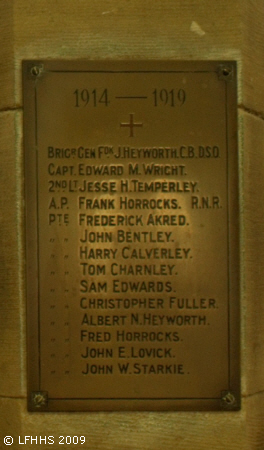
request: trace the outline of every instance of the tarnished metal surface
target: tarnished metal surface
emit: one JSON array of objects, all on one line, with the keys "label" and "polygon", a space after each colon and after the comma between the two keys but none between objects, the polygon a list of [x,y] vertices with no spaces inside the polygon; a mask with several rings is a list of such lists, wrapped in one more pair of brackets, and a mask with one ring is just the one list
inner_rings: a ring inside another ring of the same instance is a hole
[{"label": "tarnished metal surface", "polygon": [[237,409],[239,405],[239,358],[238,225],[236,91],[236,64],[231,62],[95,62],[25,61],[24,66],[24,98],[28,327],[28,387],[29,409],[34,411],[103,410],[198,410]]}]

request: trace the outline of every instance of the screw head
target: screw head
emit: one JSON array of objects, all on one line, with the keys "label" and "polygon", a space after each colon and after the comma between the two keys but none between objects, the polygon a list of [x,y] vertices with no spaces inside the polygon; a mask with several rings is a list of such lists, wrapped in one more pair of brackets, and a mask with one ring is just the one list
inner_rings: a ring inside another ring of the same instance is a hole
[{"label": "screw head", "polygon": [[38,77],[41,73],[43,69],[43,65],[41,64],[36,65],[38,64],[35,65],[30,67],[30,74],[34,77]]},{"label": "screw head", "polygon": [[35,66],[31,68],[31,73],[32,75],[37,76],[39,75],[40,71],[39,67]]},{"label": "screw head", "polygon": [[223,397],[223,401],[227,403],[227,404],[231,406],[235,404],[236,400],[234,395],[230,392],[229,392]]},{"label": "screw head", "polygon": [[223,410],[224,409],[229,409],[233,410],[235,409],[239,409],[239,403],[237,399],[237,397],[234,392],[230,391],[222,391],[221,402]]},{"label": "screw head", "polygon": [[222,74],[225,76],[229,76],[231,72],[231,68],[229,67],[224,67],[222,70]]},{"label": "screw head", "polygon": [[43,392],[33,392],[32,395],[32,402],[34,406],[34,407],[39,408],[47,405],[48,397],[47,398],[47,393]]},{"label": "screw head", "polygon": [[233,78],[233,67],[230,65],[225,65],[221,64],[218,68],[218,76],[220,80],[229,81],[231,81]]}]

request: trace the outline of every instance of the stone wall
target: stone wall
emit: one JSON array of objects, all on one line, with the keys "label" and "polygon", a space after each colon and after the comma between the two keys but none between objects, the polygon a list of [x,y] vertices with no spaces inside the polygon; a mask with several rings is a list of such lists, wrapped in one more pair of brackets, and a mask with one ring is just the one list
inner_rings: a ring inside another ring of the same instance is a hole
[{"label": "stone wall", "polygon": [[[263,220],[264,204],[264,160],[263,156],[264,128],[264,85],[263,81],[264,7],[262,0],[37,0],[0,0],[2,40],[0,51],[0,151],[1,155],[0,236],[0,296],[0,349],[0,447],[4,436],[11,435],[16,443],[26,435],[36,436],[85,435],[90,442],[84,448],[99,449],[162,449],[196,450],[210,449],[251,450],[264,448],[264,304],[263,300],[264,232]],[[75,59],[164,59],[181,60],[230,59],[239,61],[239,106],[240,196],[241,270],[241,302],[242,408],[238,413],[182,412],[44,413],[40,414],[28,413],[26,407],[25,279],[24,232],[23,153],[22,119],[23,113],[21,60],[42,58]],[[50,448],[62,448],[57,443]],[[29,448],[40,448],[33,444]]]}]

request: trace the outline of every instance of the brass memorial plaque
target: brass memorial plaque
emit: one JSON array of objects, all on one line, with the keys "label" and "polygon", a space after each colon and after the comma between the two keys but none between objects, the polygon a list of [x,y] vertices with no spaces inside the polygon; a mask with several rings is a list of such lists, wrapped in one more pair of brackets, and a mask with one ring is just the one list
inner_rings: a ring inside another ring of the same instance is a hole
[{"label": "brass memorial plaque", "polygon": [[239,352],[238,163],[236,109],[236,63],[232,62],[49,61],[24,61],[24,102],[26,225],[28,366],[28,406],[31,411],[148,410],[237,410],[240,404]]}]

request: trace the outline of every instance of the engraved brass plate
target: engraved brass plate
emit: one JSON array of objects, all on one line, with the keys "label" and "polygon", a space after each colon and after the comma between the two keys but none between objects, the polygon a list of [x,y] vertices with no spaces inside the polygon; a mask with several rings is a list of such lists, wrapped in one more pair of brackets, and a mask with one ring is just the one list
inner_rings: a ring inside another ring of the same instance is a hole
[{"label": "engraved brass plate", "polygon": [[239,380],[238,185],[236,102],[236,64],[232,62],[158,62],[24,61],[24,109],[26,210],[28,373],[28,408],[32,411],[145,410],[233,410],[239,408],[240,398]]}]

